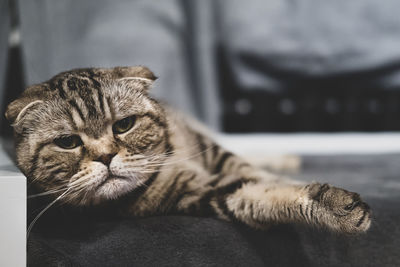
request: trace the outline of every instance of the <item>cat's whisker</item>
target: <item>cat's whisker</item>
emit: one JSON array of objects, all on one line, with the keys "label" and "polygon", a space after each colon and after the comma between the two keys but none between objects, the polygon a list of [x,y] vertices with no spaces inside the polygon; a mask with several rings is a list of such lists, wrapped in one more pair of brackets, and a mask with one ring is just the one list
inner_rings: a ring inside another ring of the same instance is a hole
[{"label": "cat's whisker", "polygon": [[87,188],[91,184],[90,181],[92,178],[93,180],[93,176],[87,176],[89,177],[85,177],[79,180],[79,185],[78,183],[76,188],[79,190],[82,190]]},{"label": "cat's whisker", "polygon": [[32,195],[28,195],[27,198],[29,199],[37,197],[49,195],[53,194],[66,190],[66,188],[62,188],[62,189],[51,190],[36,194]]},{"label": "cat's whisker", "polygon": [[189,156],[185,158],[174,160],[170,160],[166,159],[166,160],[157,164],[149,164],[146,166],[155,167],[159,167],[179,163],[190,160],[197,157],[202,155],[202,154],[207,152],[215,146],[215,145],[211,146],[210,146],[206,149],[194,154]]},{"label": "cat's whisker", "polygon": [[192,151],[194,150],[199,152],[196,152],[200,154],[205,153],[211,149],[219,145],[216,144],[208,145],[205,149],[198,151],[200,144],[199,142],[194,142],[193,145],[186,147],[183,150],[182,148],[176,149],[172,151],[168,151],[163,153],[163,154],[168,155],[172,155],[182,153],[187,153],[188,151]]},{"label": "cat's whisker", "polygon": [[28,182],[28,185],[32,185],[38,181],[44,179],[44,177],[42,176],[38,176]]},{"label": "cat's whisker", "polygon": [[[164,153],[157,154],[147,155],[143,157],[149,159],[153,157],[157,158],[161,158],[163,160],[167,159],[169,156],[174,155],[181,153],[184,154],[190,151],[196,150],[196,149],[199,145],[199,143],[194,143],[194,145],[192,145],[183,149],[181,148],[176,150],[163,152]],[[210,146],[209,146],[204,150],[198,152],[199,156],[200,155],[203,153],[205,153],[217,145],[212,145]]]},{"label": "cat's whisker", "polygon": [[68,185],[71,186],[73,186],[77,184],[81,184],[82,182],[83,181],[89,179],[89,178],[94,176],[89,175],[83,175],[81,176],[74,177],[74,181],[69,183]]},{"label": "cat's whisker", "polygon": [[58,201],[61,199],[68,193],[69,189],[66,190],[66,191],[59,196],[44,208],[33,220],[30,224],[27,230],[27,238],[28,240],[31,231],[37,220],[52,206]]},{"label": "cat's whisker", "polygon": [[84,204],[83,203],[87,200],[85,199],[89,199],[87,197],[90,191],[91,192],[93,191],[91,190],[86,190],[86,191],[83,196],[82,198],[81,196],[80,203]]},{"label": "cat's whisker", "polygon": [[[33,184],[39,180],[46,179],[46,176],[42,175],[37,175],[35,178],[29,181],[28,182],[28,186],[32,185]],[[64,173],[67,171],[63,170],[63,167],[55,166],[53,168],[49,169],[47,169],[47,172],[53,172],[57,170],[61,170],[63,171],[59,171],[57,174],[63,173],[64,171]]]},{"label": "cat's whisker", "polygon": [[141,179],[137,179],[136,181],[140,187],[148,188],[149,186]]},{"label": "cat's whisker", "polygon": [[[137,175],[139,173],[153,173],[157,171],[157,168],[148,168],[147,165],[144,169],[143,167],[137,168],[135,168],[139,166],[133,165],[126,165],[123,167],[129,169],[130,173]],[[166,168],[165,170],[167,170]]]},{"label": "cat's whisker", "polygon": [[74,187],[67,185],[63,186],[57,188],[54,188],[54,189],[43,192],[37,194],[29,195],[26,197],[29,199],[37,197],[39,197],[54,194],[70,189],[74,189]]}]

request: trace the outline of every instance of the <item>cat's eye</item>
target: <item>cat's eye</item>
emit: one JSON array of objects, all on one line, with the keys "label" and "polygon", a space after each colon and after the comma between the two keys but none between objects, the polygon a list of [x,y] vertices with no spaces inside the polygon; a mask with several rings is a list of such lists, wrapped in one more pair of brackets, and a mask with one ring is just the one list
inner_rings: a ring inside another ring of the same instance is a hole
[{"label": "cat's eye", "polygon": [[54,143],[58,146],[65,149],[72,149],[82,145],[82,141],[79,136],[75,135],[70,135],[72,136],[61,137],[54,140]]},{"label": "cat's eye", "polygon": [[134,116],[130,116],[118,121],[113,124],[112,129],[114,134],[121,134],[126,132],[132,128],[135,123],[136,119],[136,117]]},{"label": "cat's eye", "polygon": [[358,202],[354,201],[356,202],[353,202],[350,204],[344,207],[346,208],[343,208],[347,211],[349,211],[353,210],[355,206],[356,206]]}]

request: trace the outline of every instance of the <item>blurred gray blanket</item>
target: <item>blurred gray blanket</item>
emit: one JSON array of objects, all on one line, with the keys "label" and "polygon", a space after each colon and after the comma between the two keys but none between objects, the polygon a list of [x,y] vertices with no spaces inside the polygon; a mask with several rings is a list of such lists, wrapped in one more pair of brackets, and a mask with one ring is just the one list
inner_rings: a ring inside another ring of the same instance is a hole
[{"label": "blurred gray blanket", "polygon": [[326,156],[304,157],[302,174],[297,175],[299,179],[326,181],[360,192],[373,209],[375,219],[370,231],[366,235],[356,236],[343,236],[299,225],[287,225],[273,226],[269,231],[263,232],[211,218],[178,216],[153,217],[131,220],[117,220],[109,218],[96,219],[84,214],[76,220],[67,213],[63,213],[35,228],[28,242],[28,266],[35,266],[400,266],[400,181],[398,177],[398,171],[400,167],[400,155],[378,155],[376,156]]}]

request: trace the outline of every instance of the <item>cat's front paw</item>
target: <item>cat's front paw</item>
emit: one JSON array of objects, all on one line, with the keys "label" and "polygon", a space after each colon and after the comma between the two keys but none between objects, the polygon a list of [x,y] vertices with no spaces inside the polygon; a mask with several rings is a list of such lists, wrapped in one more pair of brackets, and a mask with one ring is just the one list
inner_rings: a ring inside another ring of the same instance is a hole
[{"label": "cat's front paw", "polygon": [[363,202],[359,194],[325,184],[314,183],[307,186],[310,199],[316,202],[320,209],[320,221],[330,228],[341,232],[352,233],[359,233],[367,231],[369,229],[371,222],[371,210],[367,203]]}]

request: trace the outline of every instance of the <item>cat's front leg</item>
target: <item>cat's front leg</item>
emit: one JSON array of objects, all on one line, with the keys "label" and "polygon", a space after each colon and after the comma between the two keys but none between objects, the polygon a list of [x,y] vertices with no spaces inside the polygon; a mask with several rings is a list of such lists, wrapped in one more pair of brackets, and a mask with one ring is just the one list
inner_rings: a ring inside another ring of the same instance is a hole
[{"label": "cat's front leg", "polygon": [[349,233],[357,233],[364,232],[369,228],[371,221],[371,211],[367,204],[361,200],[358,194],[325,184],[314,183],[305,186],[285,184],[267,185],[259,183],[250,183],[244,185],[239,189],[225,198],[225,216],[238,219],[240,221],[257,228],[263,228],[272,223],[281,223],[300,222],[327,228],[335,231]]}]

